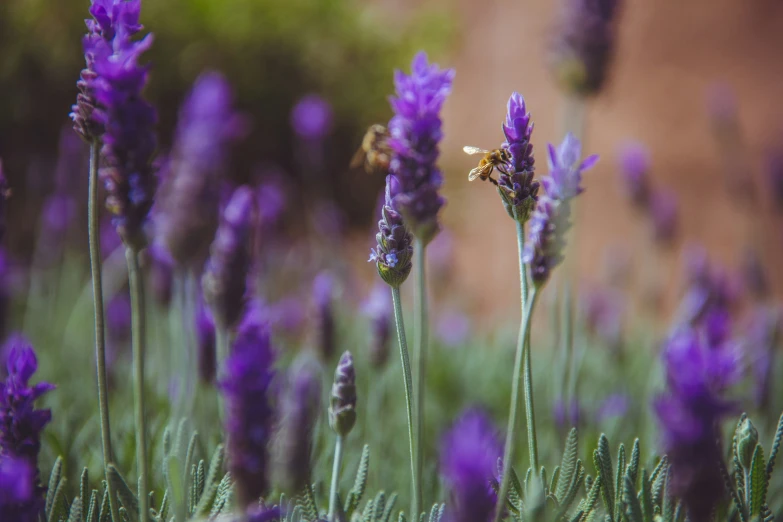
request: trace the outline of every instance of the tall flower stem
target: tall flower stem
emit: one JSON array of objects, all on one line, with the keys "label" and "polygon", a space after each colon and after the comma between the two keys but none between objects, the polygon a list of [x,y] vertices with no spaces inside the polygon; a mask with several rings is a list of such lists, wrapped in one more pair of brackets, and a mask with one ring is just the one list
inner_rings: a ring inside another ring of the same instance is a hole
[{"label": "tall flower stem", "polygon": [[[105,471],[113,459],[111,442],[105,350],[105,329],[100,241],[99,217],[98,182],[99,141],[95,140],[91,143],[90,152],[89,178],[88,221],[89,251],[93,292],[96,365],[103,459]],[[107,475],[107,485],[110,509],[113,520],[120,520],[114,488]]]},{"label": "tall flower stem", "polygon": [[[416,424],[415,428],[417,453],[416,458],[416,470],[418,478],[423,476],[423,434],[425,422],[424,406],[425,402],[426,374],[428,343],[428,306],[426,288],[426,245],[417,238],[414,245],[415,283],[415,291],[414,329],[416,335],[414,343],[413,367],[416,378],[415,399]],[[418,486],[418,497],[423,500],[422,485],[419,481]]]},{"label": "tall flower stem", "polygon": [[338,493],[338,486],[343,450],[343,437],[337,434],[335,445],[335,450],[331,484],[330,490],[329,503],[328,520],[331,522],[335,520],[335,515]]},{"label": "tall flower stem", "polygon": [[411,520],[418,520],[418,516],[420,508],[419,485],[419,478],[416,465],[416,445],[414,425],[413,398],[413,393],[411,367],[404,326],[399,287],[393,285],[392,292],[395,318],[401,358],[403,373],[408,421],[409,446],[411,459],[412,485],[412,489]]},{"label": "tall flower stem", "polygon": [[[218,380],[223,379],[225,374],[225,362],[230,354],[230,335],[228,329],[220,324],[216,324],[215,332],[216,354],[216,375]],[[221,421],[225,419],[225,404],[223,394],[217,394],[219,412]]]},{"label": "tall flower stem", "polygon": [[[503,461],[503,472],[494,519],[495,522],[499,522],[503,513],[510,483],[510,471],[514,456],[514,439],[517,413],[519,404],[519,392],[523,371],[523,352],[527,352],[527,358],[530,351],[529,347],[525,350],[525,341],[528,337],[533,310],[537,296],[535,288],[530,294],[523,312],[515,359],[511,401],[509,415]],[[526,364],[525,378],[526,398],[529,394],[531,406],[532,404],[532,382],[528,377],[530,365]],[[535,442],[528,444],[531,452],[531,467],[537,470],[537,458]],[[532,419],[532,409],[528,409],[528,438],[535,438],[535,430],[531,423]],[[524,279],[524,265],[520,260],[522,274]],[[530,394],[528,392],[528,386],[531,386]]]},{"label": "tall flower stem", "polygon": [[149,486],[147,450],[146,440],[147,436],[145,408],[144,374],[145,338],[145,309],[143,281],[138,258],[138,252],[132,248],[127,247],[126,254],[128,269],[131,303],[132,319],[133,386],[136,439],[136,454],[139,479],[139,488],[138,495],[140,522],[149,522],[149,516],[148,495],[150,490]]}]

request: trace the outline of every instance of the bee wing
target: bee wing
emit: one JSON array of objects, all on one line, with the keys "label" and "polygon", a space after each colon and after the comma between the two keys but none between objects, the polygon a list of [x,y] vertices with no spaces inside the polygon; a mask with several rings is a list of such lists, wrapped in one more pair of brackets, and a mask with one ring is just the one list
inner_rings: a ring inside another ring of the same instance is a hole
[{"label": "bee wing", "polygon": [[463,149],[464,152],[470,155],[486,153],[490,152],[489,151],[484,149],[479,148],[470,146],[464,146]]},{"label": "bee wing", "polygon": [[477,167],[473,169],[469,172],[468,181],[472,181],[482,176],[486,172],[491,171],[493,167],[490,163],[486,165]]},{"label": "bee wing", "polygon": [[354,154],[349,164],[350,168],[358,168],[364,165],[367,155],[364,147],[360,147]]}]

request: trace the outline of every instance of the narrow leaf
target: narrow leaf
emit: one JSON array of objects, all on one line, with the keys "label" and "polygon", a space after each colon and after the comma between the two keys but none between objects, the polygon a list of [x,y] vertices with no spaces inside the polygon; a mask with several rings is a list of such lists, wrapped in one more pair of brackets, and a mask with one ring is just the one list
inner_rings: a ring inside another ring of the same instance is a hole
[{"label": "narrow leaf", "polygon": [[112,484],[122,505],[128,511],[129,522],[137,522],[139,518],[139,510],[138,501],[136,497],[128,486],[126,482],[114,465],[110,464],[107,467],[107,478]]},{"label": "narrow leaf", "polygon": [[62,476],[63,461],[61,457],[57,457],[50,474],[45,504],[45,512],[48,517],[51,512],[54,501],[55,494]]},{"label": "narrow leaf", "polygon": [[766,471],[768,480],[770,479],[773,471],[776,460],[777,455],[783,439],[783,414],[781,414],[771,449],[769,461],[768,460]]},{"label": "narrow leaf", "polygon": [[643,522],[644,518],[642,512],[642,508],[638,498],[637,499],[636,491],[631,479],[628,475],[624,475],[623,492],[622,497],[626,515],[631,522]]},{"label": "narrow leaf", "polygon": [[563,499],[567,492],[567,488],[571,485],[575,471],[576,465],[578,446],[578,433],[576,428],[572,428],[567,437],[560,467],[560,474],[555,495],[562,505]]},{"label": "narrow leaf", "polygon": [[765,504],[766,504],[767,488],[766,466],[763,447],[757,443],[751,462],[750,479],[751,486],[750,493],[750,501],[749,512],[751,519],[756,515],[760,515]]},{"label": "narrow leaf", "polygon": [[636,486],[638,479],[638,473],[640,457],[640,443],[638,437],[634,442],[632,451],[630,461],[627,468],[627,471],[634,485]]},{"label": "narrow leaf", "polygon": [[80,496],[74,499],[69,512],[68,522],[83,522],[83,506]]}]

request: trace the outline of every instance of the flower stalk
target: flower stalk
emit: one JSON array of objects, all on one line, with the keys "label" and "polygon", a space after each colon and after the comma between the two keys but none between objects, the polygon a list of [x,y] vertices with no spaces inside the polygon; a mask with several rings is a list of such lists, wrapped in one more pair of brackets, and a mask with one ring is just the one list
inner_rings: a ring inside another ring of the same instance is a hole
[{"label": "flower stalk", "polygon": [[[428,307],[426,289],[426,244],[421,240],[416,238],[414,247],[415,281],[415,291],[414,329],[416,335],[414,343],[413,368],[416,377],[415,398],[416,426],[415,426],[417,454],[416,459],[416,468],[417,476],[421,478],[423,471],[423,434],[425,422],[425,398],[428,340]],[[418,498],[422,499],[423,495],[421,482],[419,484]]]},{"label": "flower stalk", "polygon": [[343,438],[341,435],[337,435],[335,445],[335,450],[329,499],[328,521],[336,521],[335,516],[337,502],[339,477],[343,452]]},{"label": "flower stalk", "polygon": [[[106,365],[105,326],[102,281],[101,252],[100,243],[98,169],[100,144],[98,139],[94,139],[90,146],[89,183],[88,220],[89,252],[93,293],[96,366],[102,447],[104,467],[104,472],[113,460],[108,402],[108,391]],[[110,509],[113,520],[119,520],[119,515],[116,497],[113,485],[106,476]]]}]

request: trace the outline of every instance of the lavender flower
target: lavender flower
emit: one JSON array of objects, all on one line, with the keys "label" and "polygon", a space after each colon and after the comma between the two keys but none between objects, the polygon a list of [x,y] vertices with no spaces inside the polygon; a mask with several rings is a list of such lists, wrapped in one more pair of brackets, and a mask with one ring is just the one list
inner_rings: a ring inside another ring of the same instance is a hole
[{"label": "lavender flower", "polygon": [[632,142],[624,146],[619,155],[620,179],[622,188],[626,195],[637,208],[644,209],[649,205],[651,188],[649,180],[650,162],[649,152],[645,146],[640,143]]},{"label": "lavender flower", "polygon": [[780,315],[780,310],[760,306],[751,312],[744,339],[744,353],[748,355],[752,380],[753,399],[756,406],[762,410],[766,409],[770,403],[776,352],[781,334]]},{"label": "lavender flower", "polygon": [[376,368],[381,369],[388,361],[390,350],[389,342],[391,338],[393,314],[391,298],[387,286],[376,282],[362,308],[364,314],[370,321],[370,344],[369,353],[370,363]]},{"label": "lavender flower", "polygon": [[620,0],[564,0],[553,46],[551,63],[554,74],[563,89],[571,93],[585,96],[597,94],[605,84],[609,67],[613,58],[616,34],[615,21],[620,10]]},{"label": "lavender flower", "polygon": [[255,314],[246,314],[234,341],[232,354],[226,361],[226,375],[220,385],[226,400],[226,419],[225,428],[228,438],[228,468],[234,478],[239,504],[244,508],[258,502],[259,497],[267,491],[269,485],[268,470],[269,455],[268,446],[271,436],[274,419],[273,400],[271,386],[274,375],[273,365],[275,359],[267,327]]},{"label": "lavender flower", "polygon": [[175,262],[171,255],[165,247],[159,243],[154,243],[145,251],[148,257],[149,265],[149,275],[150,285],[153,295],[158,302],[164,306],[169,304],[172,297],[174,277]]},{"label": "lavender flower", "polygon": [[148,80],[149,67],[137,64],[142,54],[152,46],[152,36],[148,35],[140,41],[130,40],[132,32],[120,24],[112,41],[111,55],[106,51],[103,39],[95,41],[92,49],[95,54],[94,66],[97,77],[90,82],[100,109],[98,116],[104,127],[102,154],[105,163],[100,172],[107,191],[107,207],[114,215],[114,224],[125,245],[137,251],[141,250],[147,243],[142,228],[152,205],[156,181],[152,166],[152,160],[157,144],[154,128],[157,123],[156,110],[140,95]]},{"label": "lavender flower", "polygon": [[734,410],[734,405],[722,396],[723,391],[737,378],[737,353],[728,346],[708,346],[703,336],[693,329],[685,329],[675,333],[665,346],[663,353],[668,392],[653,403],[663,431],[664,448],[671,462],[670,472],[672,492],[683,500],[690,519],[696,522],[703,522],[711,519],[711,514],[723,491],[720,469],[722,452],[718,443],[720,436],[720,421]]},{"label": "lavender flower", "polygon": [[388,129],[390,134],[389,145],[393,151],[389,171],[398,178],[400,185],[399,193],[395,192],[394,209],[401,213],[418,239],[425,245],[436,235],[439,229],[437,214],[446,201],[438,192],[443,180],[442,175],[436,164],[439,155],[438,144],[442,137],[440,111],[444,101],[450,92],[454,74],[454,69],[441,70],[436,64],[429,64],[426,53],[420,52],[413,58],[411,75],[407,75],[401,71],[395,71],[394,81],[397,95],[389,100],[395,115],[389,122]]},{"label": "lavender flower", "polygon": [[595,415],[596,423],[598,425],[603,425],[604,422],[611,418],[623,417],[627,412],[630,406],[631,401],[628,395],[623,393],[615,393],[606,397],[599,405]]},{"label": "lavender flower", "polygon": [[199,299],[196,312],[195,321],[195,327],[197,343],[198,371],[201,381],[205,383],[213,383],[216,373],[216,334],[214,320],[208,307],[204,304],[203,299]]},{"label": "lavender flower", "polygon": [[43,510],[43,503],[37,488],[36,468],[25,460],[13,457],[0,458],[0,519],[15,522],[37,522]]},{"label": "lavender flower", "polygon": [[407,279],[412,267],[411,257],[413,253],[412,238],[402,217],[393,207],[393,196],[398,193],[399,187],[397,179],[390,174],[386,179],[385,204],[382,209],[382,217],[378,224],[379,230],[376,236],[377,248],[372,250],[368,262],[375,262],[380,276],[387,284],[393,287],[398,287]]},{"label": "lavender flower", "polygon": [[710,264],[705,250],[701,247],[692,246],[686,249],[684,256],[687,290],[679,306],[678,316],[680,322],[696,326],[702,325],[707,317],[715,311],[730,311],[739,300],[739,291],[736,283],[725,270],[718,266]]},{"label": "lavender flower", "polygon": [[672,242],[676,235],[678,223],[678,207],[677,198],[675,194],[669,191],[658,191],[653,194],[650,204],[650,213],[652,221],[654,237],[657,242],[664,244],[668,244]]},{"label": "lavender flower", "polygon": [[265,508],[257,506],[251,506],[247,511],[247,522],[277,522],[286,515],[284,514],[279,506],[275,506],[270,508]]},{"label": "lavender flower", "polygon": [[223,76],[215,72],[207,72],[198,77],[179,112],[175,144],[172,152],[171,173],[162,190],[162,205],[157,227],[160,241],[165,245],[178,264],[198,268],[202,266],[209,247],[209,238],[213,237],[218,224],[220,178],[227,164],[229,144],[245,133],[245,125],[241,116],[232,111],[232,96],[230,86]]},{"label": "lavender flower", "polygon": [[451,500],[447,509],[449,522],[484,522],[490,520],[497,501],[490,484],[498,459],[502,454],[502,446],[497,436],[496,430],[488,416],[482,410],[475,409],[464,412],[452,428],[443,438],[441,444],[441,457],[440,470],[451,490]]},{"label": "lavender flower", "polygon": [[581,155],[581,143],[569,132],[557,149],[549,143],[548,154],[549,176],[543,178],[542,183],[548,194],[541,197],[531,219],[528,238],[523,253],[523,261],[529,264],[533,283],[539,287],[547,281],[552,269],[562,262],[565,243],[565,235],[570,227],[570,201],[585,190],[581,186],[582,172],[593,167],[599,156],[593,155],[579,163]]},{"label": "lavender flower", "polygon": [[107,352],[107,365],[112,368],[119,355],[121,350],[126,347],[131,337],[131,306],[130,297],[127,291],[122,291],[111,298],[106,307]]},{"label": "lavender flower", "polygon": [[345,437],[351,432],[356,420],[356,410],[357,396],[355,380],[355,372],[353,358],[350,352],[346,351],[342,355],[335,371],[334,381],[331,390],[329,413],[329,423],[332,429],[340,436]]},{"label": "lavender flower", "polygon": [[502,145],[511,153],[511,164],[508,172],[501,171],[498,183],[498,190],[509,216],[524,223],[528,220],[538,198],[539,182],[533,179],[535,171],[533,152],[533,147],[530,141],[533,129],[533,125],[523,97],[518,92],[514,92],[509,99],[507,106],[507,116],[502,128],[507,141]]},{"label": "lavender flower", "polygon": [[281,401],[281,424],[278,436],[278,446],[275,452],[277,474],[284,489],[292,493],[299,493],[311,484],[313,436],[321,405],[321,386],[318,366],[312,361],[299,361],[292,370],[291,382]]},{"label": "lavender flower", "polygon": [[447,310],[441,314],[437,321],[436,330],[438,339],[445,345],[449,347],[455,347],[460,345],[465,342],[470,334],[471,327],[469,318],[464,314],[455,310]]},{"label": "lavender flower", "polygon": [[331,107],[328,102],[316,94],[310,94],[300,99],[294,107],[291,113],[291,124],[294,131],[298,136],[306,140],[316,140],[321,139],[328,134],[331,129],[333,116]]},{"label": "lavender flower", "polygon": [[206,267],[202,282],[204,297],[211,308],[217,324],[222,327],[231,328],[241,316],[244,303],[246,287],[246,277],[250,263],[249,248],[250,229],[252,221],[253,201],[253,192],[248,186],[241,186],[235,190],[228,205],[223,212],[222,221],[211,247],[211,255]]},{"label": "lavender flower", "polygon": [[333,304],[334,282],[333,278],[327,272],[322,272],[315,278],[312,288],[312,294],[315,306],[315,314],[317,323],[318,341],[321,356],[326,360],[331,359],[335,351],[335,322]]},{"label": "lavender flower", "polygon": [[612,350],[616,350],[620,348],[622,329],[622,317],[625,305],[621,294],[604,288],[593,288],[584,294],[581,300],[581,306],[588,331],[599,338]]}]

